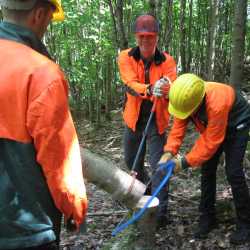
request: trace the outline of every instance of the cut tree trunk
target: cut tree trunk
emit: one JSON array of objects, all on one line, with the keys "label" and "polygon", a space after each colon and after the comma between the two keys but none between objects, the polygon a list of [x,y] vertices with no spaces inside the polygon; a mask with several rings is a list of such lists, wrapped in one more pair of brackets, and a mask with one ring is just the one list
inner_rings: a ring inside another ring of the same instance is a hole
[{"label": "cut tree trunk", "polygon": [[82,161],[83,167],[83,176],[90,182],[96,185],[111,194],[114,199],[120,201],[129,208],[134,208],[144,194],[146,187],[145,185],[124,171],[116,167],[114,163],[103,158],[93,153],[86,149],[81,148]]},{"label": "cut tree trunk", "polygon": [[[124,171],[115,166],[112,162],[100,157],[86,149],[81,148],[82,161],[83,167],[83,176],[90,182],[98,186],[111,194],[113,198],[122,202],[128,207],[132,209],[131,212],[135,213],[144,207],[148,200],[152,196],[144,196],[146,186],[142,183]],[[131,250],[136,249],[154,249],[156,238],[155,240],[156,224],[156,213],[158,208],[159,202],[158,198],[155,197],[149,205],[139,220],[136,221],[123,232],[128,236],[126,237],[122,236],[116,237],[116,242],[111,242],[112,247],[107,249],[127,249]]]}]

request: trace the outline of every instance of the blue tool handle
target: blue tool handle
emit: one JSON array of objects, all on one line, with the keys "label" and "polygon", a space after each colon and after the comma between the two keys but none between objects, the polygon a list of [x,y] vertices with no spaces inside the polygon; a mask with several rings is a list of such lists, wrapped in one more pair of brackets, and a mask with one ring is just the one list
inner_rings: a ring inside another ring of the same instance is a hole
[{"label": "blue tool handle", "polygon": [[142,151],[142,149],[144,145],[146,137],[148,133],[149,128],[155,112],[157,101],[157,97],[154,101],[149,118],[146,125],[141,142],[140,143],[136,156],[131,169],[131,172],[134,172],[140,156]]},{"label": "blue tool handle", "polygon": [[126,228],[131,224],[140,219],[141,217],[152,201],[163,187],[168,181],[170,178],[172,174],[175,164],[172,160],[168,161],[168,162],[160,164],[159,167],[163,169],[164,168],[166,168],[167,172],[166,176],[164,178],[153,194],[148,200],[145,205],[126,222],[120,225],[119,225],[113,230],[112,235],[113,236],[115,236]]}]

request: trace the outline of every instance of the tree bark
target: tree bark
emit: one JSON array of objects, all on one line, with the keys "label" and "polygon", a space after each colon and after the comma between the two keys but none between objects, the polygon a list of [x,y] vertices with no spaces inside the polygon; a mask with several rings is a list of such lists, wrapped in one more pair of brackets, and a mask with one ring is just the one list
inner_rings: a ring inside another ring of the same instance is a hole
[{"label": "tree bark", "polygon": [[100,99],[101,92],[102,80],[99,75],[100,67],[98,66],[96,67],[97,75],[97,76],[95,84],[95,93],[96,101],[95,105],[96,117],[96,127],[98,128],[100,126],[101,118],[101,105],[100,101],[101,97]]},{"label": "tree bark", "polygon": [[112,59],[109,55],[106,60],[107,64],[106,63],[105,71],[104,76],[105,74],[105,116],[106,120],[111,120],[110,114],[111,108],[112,90],[112,80],[113,78]]},{"label": "tree bark", "polygon": [[169,0],[167,1],[166,12],[166,17],[165,22],[164,29],[162,33],[162,37],[161,44],[162,48],[167,50],[168,52],[170,49],[170,45],[172,37],[173,23],[173,0]]},{"label": "tree bark", "polygon": [[123,9],[124,1],[122,0],[117,0],[113,5],[112,0],[108,0],[107,2],[109,6],[112,19],[114,28],[114,34],[118,49],[124,49],[128,48],[128,38],[127,38],[124,26],[123,15]]},{"label": "tree bark", "polygon": [[83,169],[83,176],[90,182],[98,186],[106,191],[111,194],[113,198],[122,202],[129,208],[134,208],[142,197],[146,189],[145,185],[124,171],[115,166],[112,162],[100,157],[86,149],[81,148],[81,152]]},{"label": "tree bark", "polygon": [[232,45],[231,71],[230,74],[230,84],[234,86],[236,88],[240,88],[242,84],[243,75],[244,59],[245,39],[246,29],[247,7],[247,0],[236,0],[235,3],[234,23],[233,24]]},{"label": "tree bark", "polygon": [[89,94],[87,98],[89,99],[87,99],[88,101],[88,113],[89,117],[88,117],[91,122],[95,121],[94,120],[94,114],[93,116],[94,112],[94,103],[93,105],[94,100],[92,92],[92,91],[91,87],[89,90]]},{"label": "tree bark", "polygon": [[181,6],[180,23],[180,54],[181,66],[181,70],[182,72],[186,72],[186,39],[185,18],[186,4],[186,0],[181,0]]},{"label": "tree bark", "polygon": [[113,32],[115,39],[115,43],[116,41],[117,48],[119,48],[119,40],[117,26],[115,14],[114,7],[112,3],[112,0],[108,0],[109,10],[110,8],[111,17],[113,22],[113,26],[114,32]]},{"label": "tree bark", "polygon": [[156,16],[157,12],[156,14],[156,7],[157,3],[156,5],[156,0],[148,0],[149,4],[149,13],[152,15]]},{"label": "tree bark", "polygon": [[207,62],[207,79],[212,80],[210,81],[214,80],[214,76],[215,60],[215,51],[216,31],[217,24],[218,6],[218,0],[210,0],[210,13],[209,17],[210,17],[209,21],[208,34],[208,43]]},{"label": "tree bark", "polygon": [[188,56],[187,63],[187,72],[190,72],[191,68],[192,58],[192,42],[191,44],[192,38],[192,33],[193,17],[193,11],[192,13],[193,7],[193,0],[190,0],[189,5],[189,14],[188,35],[188,46],[187,51],[188,49],[187,58]]}]

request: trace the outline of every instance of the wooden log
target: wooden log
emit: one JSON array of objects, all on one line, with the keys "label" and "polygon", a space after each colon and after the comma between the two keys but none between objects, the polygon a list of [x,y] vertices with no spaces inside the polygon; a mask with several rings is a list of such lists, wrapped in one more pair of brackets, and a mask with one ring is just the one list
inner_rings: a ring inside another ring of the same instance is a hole
[{"label": "wooden log", "polygon": [[143,195],[147,187],[142,183],[124,171],[118,168],[114,163],[103,158],[95,154],[84,148],[81,148],[81,152],[83,169],[83,176],[90,182],[96,185],[111,194],[114,199],[120,201],[129,208],[134,208]]},{"label": "wooden log", "polygon": [[[145,212],[141,218],[141,219],[136,222],[136,226],[138,230],[139,235],[138,239],[136,243],[136,249],[144,249],[142,250],[151,249],[155,249],[156,238],[155,234],[156,230],[156,215],[159,204],[159,200],[155,197],[149,205]],[[136,207],[139,210],[144,207],[144,206],[151,196],[146,196],[146,195],[141,198]]]},{"label": "wooden log", "polygon": [[[112,162],[102,158],[86,149],[81,148],[83,171],[83,176],[90,182],[96,185],[111,194],[113,198],[122,202],[129,208],[130,208],[135,212],[142,208],[150,197],[151,196],[144,196],[146,186],[142,183],[124,171],[115,166]],[[136,237],[132,237],[135,241],[132,240],[133,249],[144,249],[142,250],[154,249],[156,240],[155,236],[156,228],[156,213],[159,203],[159,199],[155,198],[151,202],[143,215],[134,225],[136,232]],[[128,240],[128,245],[124,242],[119,240],[116,244],[112,244],[111,249],[132,249]],[[132,229],[131,234],[135,233]]]},{"label": "wooden log", "polygon": [[[133,223],[109,242],[105,247],[105,249],[116,250],[149,250],[156,249],[156,214],[159,203],[158,198],[154,198],[145,212],[139,220]],[[138,212],[142,208],[143,208],[146,203],[151,196],[143,196],[140,200],[137,205],[133,210],[134,211],[130,210],[130,219],[133,215],[132,212]]]}]

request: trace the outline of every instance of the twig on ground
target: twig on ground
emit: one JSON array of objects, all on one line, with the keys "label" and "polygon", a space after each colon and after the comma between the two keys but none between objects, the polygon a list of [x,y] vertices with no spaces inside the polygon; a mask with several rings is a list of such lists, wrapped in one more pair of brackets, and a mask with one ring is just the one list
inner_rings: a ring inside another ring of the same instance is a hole
[{"label": "twig on ground", "polygon": [[114,210],[106,212],[100,212],[90,213],[86,214],[91,217],[92,216],[103,216],[118,215],[122,215],[129,212],[127,211],[129,210],[112,211]]}]

